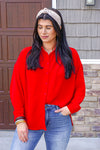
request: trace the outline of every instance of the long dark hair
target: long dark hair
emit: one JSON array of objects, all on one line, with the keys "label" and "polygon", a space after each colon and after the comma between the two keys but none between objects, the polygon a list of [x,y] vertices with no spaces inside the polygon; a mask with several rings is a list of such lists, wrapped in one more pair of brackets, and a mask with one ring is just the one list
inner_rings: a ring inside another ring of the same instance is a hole
[{"label": "long dark hair", "polygon": [[43,13],[39,16],[38,17],[36,20],[36,21],[33,34],[33,40],[32,49],[28,52],[27,57],[27,63],[28,69],[32,69],[35,70],[38,68],[43,69],[43,67],[41,67],[39,60],[39,58],[41,50],[42,42],[38,34],[37,28],[38,26],[38,20],[41,19],[46,19],[44,20],[49,19],[52,23],[54,28],[57,34],[56,38],[57,42],[55,52],[56,61],[58,64],[57,58],[57,54],[59,51],[59,55],[64,66],[65,70],[65,77],[66,79],[70,78],[72,71],[74,71],[74,67],[73,62],[72,53],[70,49],[66,40],[66,36],[65,29],[62,17],[60,12],[56,9],[52,8],[51,10],[57,13],[61,18],[61,30],[57,22],[48,14],[43,14]]}]

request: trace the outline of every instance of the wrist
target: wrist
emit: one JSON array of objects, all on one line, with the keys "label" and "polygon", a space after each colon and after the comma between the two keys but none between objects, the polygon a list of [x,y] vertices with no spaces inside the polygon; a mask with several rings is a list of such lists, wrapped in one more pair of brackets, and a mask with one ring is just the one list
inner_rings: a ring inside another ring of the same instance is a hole
[{"label": "wrist", "polygon": [[25,119],[25,117],[24,116],[21,116],[17,117],[15,121],[22,119],[26,120]]},{"label": "wrist", "polygon": [[15,121],[16,126],[21,123],[25,123],[27,122],[23,119],[18,119],[20,120]]},{"label": "wrist", "polygon": [[71,113],[68,107],[66,106],[68,114],[70,115]]}]

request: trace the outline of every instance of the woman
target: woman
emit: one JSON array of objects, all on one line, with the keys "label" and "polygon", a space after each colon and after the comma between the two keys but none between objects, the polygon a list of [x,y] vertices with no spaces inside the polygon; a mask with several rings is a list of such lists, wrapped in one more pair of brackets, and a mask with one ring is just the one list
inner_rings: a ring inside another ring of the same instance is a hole
[{"label": "woman", "polygon": [[68,43],[67,45],[65,30],[63,20],[61,15],[59,11],[55,9],[50,9],[44,8],[37,13],[36,20],[33,36],[33,43],[32,47],[27,47],[22,50],[14,66],[10,89],[10,93],[11,99],[14,109],[14,120],[17,127],[14,136],[11,148],[11,150],[33,150],[37,144],[40,138],[43,133],[45,138],[47,150],[66,150],[69,139],[71,132],[72,127],[71,114],[72,114],[80,110],[80,104],[83,100],[85,95],[85,85],[83,73],[83,68],[79,56],[77,52],[74,48],[69,48]]}]

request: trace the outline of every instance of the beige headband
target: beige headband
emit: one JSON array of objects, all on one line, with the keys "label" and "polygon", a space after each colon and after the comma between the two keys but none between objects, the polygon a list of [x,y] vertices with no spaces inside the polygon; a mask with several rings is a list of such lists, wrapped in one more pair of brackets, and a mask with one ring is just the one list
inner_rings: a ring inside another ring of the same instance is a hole
[{"label": "beige headband", "polygon": [[36,18],[38,18],[38,16],[39,16],[43,13],[47,13],[48,14],[57,22],[60,27],[61,27],[61,19],[59,15],[55,12],[49,9],[45,8],[41,10],[40,10],[37,15]]}]

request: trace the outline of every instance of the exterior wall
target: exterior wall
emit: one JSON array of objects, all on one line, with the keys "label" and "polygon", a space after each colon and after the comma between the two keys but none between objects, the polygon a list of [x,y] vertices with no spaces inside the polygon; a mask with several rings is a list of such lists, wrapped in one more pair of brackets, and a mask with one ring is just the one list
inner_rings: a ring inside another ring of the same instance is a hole
[{"label": "exterior wall", "polygon": [[[98,59],[100,60],[100,0],[96,0],[96,5],[94,6],[85,6],[85,0],[56,0],[56,7],[61,13],[63,17],[65,25],[67,40],[69,44],[70,47],[74,47],[78,52],[80,56],[81,59]],[[72,116],[73,120],[73,126],[72,137],[100,137],[100,62],[99,60],[96,64],[83,64],[86,87],[86,96],[84,100],[81,105],[81,110]]]},{"label": "exterior wall", "polygon": [[66,30],[66,34],[68,42],[70,46],[75,48],[78,50],[79,54],[82,59],[100,59],[100,0],[96,0],[96,5],[94,6],[85,6],[85,0],[56,0],[57,6],[57,8],[61,13],[63,17],[65,25]]},{"label": "exterior wall", "polygon": [[84,100],[81,104],[81,110],[74,115],[72,116],[73,120],[73,128],[72,137],[100,137],[100,64],[96,65],[92,64],[85,64],[83,65],[84,71],[85,80],[86,86],[86,96]]}]

